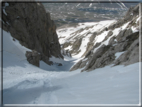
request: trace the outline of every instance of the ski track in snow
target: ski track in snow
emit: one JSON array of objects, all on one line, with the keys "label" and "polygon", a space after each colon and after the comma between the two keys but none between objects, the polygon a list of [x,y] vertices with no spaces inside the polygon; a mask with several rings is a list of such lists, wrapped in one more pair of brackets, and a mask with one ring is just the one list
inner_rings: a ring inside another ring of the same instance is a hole
[{"label": "ski track in snow", "polygon": [[[54,70],[56,71],[51,71],[54,67],[58,67],[56,66],[51,67],[53,66],[44,65],[44,63],[43,62],[39,63],[41,64],[41,68],[36,67],[28,63],[25,56],[25,52],[30,50],[20,45],[17,39],[15,43],[12,39],[12,38],[8,32],[3,31],[4,45],[3,43],[4,48],[3,59],[3,85],[4,83],[3,90],[3,98],[4,104],[55,104],[53,103],[57,104],[58,102],[58,100],[54,92],[62,88],[60,85],[56,85],[56,86],[51,83],[52,79],[55,79],[60,77],[60,75],[65,75],[61,77],[67,77],[68,75],[70,76],[75,74],[73,72],[71,75],[66,71],[62,71],[63,69],[63,67],[56,69]],[[65,57],[65,60],[63,64],[67,63],[66,66],[69,67],[72,64],[70,63],[76,59]],[[54,57],[50,58],[51,61],[62,62],[64,61],[62,59],[58,59]],[[48,71],[43,69],[49,69],[49,71]],[[57,72],[57,70],[59,71],[61,72]],[[65,68],[64,68],[65,70],[67,69]]]}]

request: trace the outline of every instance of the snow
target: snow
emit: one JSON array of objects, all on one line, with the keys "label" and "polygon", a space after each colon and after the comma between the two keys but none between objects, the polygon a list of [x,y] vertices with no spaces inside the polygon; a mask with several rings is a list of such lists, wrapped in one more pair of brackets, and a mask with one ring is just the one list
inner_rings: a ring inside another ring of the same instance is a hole
[{"label": "snow", "polygon": [[4,14],[7,15],[6,11],[5,10],[4,8],[3,10]]},{"label": "snow", "polygon": [[62,37],[61,39],[59,39],[60,44],[62,44],[66,42],[66,39],[62,38],[65,37],[67,37],[65,38],[70,37],[70,34],[73,32],[77,31],[79,29],[73,29],[73,27],[71,27],[69,28],[61,29],[57,30],[58,37]]},{"label": "snow", "polygon": [[[93,22],[79,23],[77,27],[74,29],[74,27],[69,27],[57,29],[57,33],[59,38],[61,38],[59,40],[60,44],[62,44],[68,41],[69,38],[70,40],[70,41],[74,39],[76,37],[80,35],[86,34],[88,31],[91,33],[93,33],[99,30],[103,29],[104,27],[102,29],[102,25],[103,26],[107,27],[111,24],[117,21],[115,20],[105,20],[107,21]],[[73,33],[75,33],[77,31],[81,29],[84,29],[83,31],[77,34],[73,35]],[[91,26],[93,27],[88,29],[90,30],[86,30],[85,28],[87,27],[91,27]]]},{"label": "snow", "polygon": [[113,23],[117,22],[115,21],[117,20],[106,20],[104,21],[96,22],[94,26],[90,31],[93,32],[95,32],[104,28],[104,26],[107,27]]},{"label": "snow", "polygon": [[141,16],[139,16],[136,21],[135,23],[138,23],[139,19],[140,21]]},{"label": "snow", "polygon": [[83,31],[78,34],[81,35],[82,35],[88,32],[88,30],[84,29]]},{"label": "snow", "polygon": [[121,28],[117,28],[113,30],[113,35],[116,36],[118,35],[121,30]]},{"label": "snow", "polygon": [[121,3],[123,6],[123,7],[127,9],[127,8],[124,3],[121,2]]},{"label": "snow", "polygon": [[128,22],[124,24],[121,28],[122,30],[126,29],[126,28],[130,22]]},{"label": "snow", "polygon": [[104,45],[108,45],[110,40],[113,36],[114,35],[110,36],[107,40],[103,42]]},{"label": "snow", "polygon": [[123,8],[123,6],[121,4],[117,3],[121,8],[122,10]]},{"label": "snow", "polygon": [[121,8],[122,9],[128,9],[125,5],[124,3],[120,2],[121,3],[117,3]]},{"label": "snow", "polygon": [[80,4],[80,3],[76,6],[77,8]]},{"label": "snow", "polygon": [[63,49],[67,50],[72,50],[72,46],[68,46],[69,47]]},{"label": "snow", "polygon": [[5,6],[9,6],[9,3],[5,3]]},{"label": "snow", "polygon": [[9,3],[5,3],[5,6],[3,6],[3,11],[6,16],[7,14],[5,10],[6,7],[9,6]]},{"label": "snow", "polygon": [[[137,97],[137,99],[139,95],[138,92],[138,83],[134,85],[134,80],[135,82],[137,81],[138,82],[138,79],[136,81],[133,77],[133,73],[137,78],[138,76],[138,70],[134,70],[138,68],[137,64],[136,64],[131,66],[124,68],[126,67],[119,66],[111,68],[112,67],[108,66],[104,68],[98,69],[88,73],[86,72],[69,77],[68,78],[60,79],[60,81],[58,81],[54,80],[53,83],[57,85],[58,84],[60,83],[61,85],[64,84],[63,89],[58,90],[55,92],[58,97],[58,99],[60,99],[58,103],[63,104],[107,104],[134,104],[138,103],[138,98],[137,100],[133,97]],[[133,72],[131,69],[132,66]],[[133,88],[130,86],[133,85]],[[132,84],[129,83],[133,82],[132,83]]]},{"label": "snow", "polygon": [[95,43],[95,44],[99,42],[101,42],[101,46],[100,44],[97,48],[96,47],[93,51],[94,54],[98,48],[99,49],[102,45],[108,45],[110,40],[113,36],[117,36],[120,30],[120,28],[116,28],[116,29],[111,32],[113,32],[112,36],[111,36],[106,40],[103,42],[102,42],[107,35],[107,33],[110,31],[106,31],[99,35],[97,36],[101,39],[96,40]]},{"label": "snow", "polygon": [[[109,31],[105,31],[101,33],[101,34],[96,37],[94,42],[96,43],[94,44],[101,42],[101,46],[100,44],[97,48],[96,47],[93,51],[94,54],[98,48],[99,49],[102,45],[108,45],[109,41],[112,37],[117,36],[121,30],[125,30],[130,22],[128,22],[124,24],[119,28],[115,28],[112,32],[113,32],[112,36],[111,36],[106,40],[103,42],[102,42],[107,35]],[[137,30],[132,27],[132,31],[135,32],[137,32]],[[115,41],[117,41],[116,38]],[[107,22],[107,21],[106,20],[106,22]]]},{"label": "snow", "polygon": [[118,59],[124,52],[118,52],[115,54],[116,58],[114,59]]},{"label": "snow", "polygon": [[13,66],[6,68],[4,68],[4,82],[3,80],[4,88],[3,92],[4,96],[4,104],[138,104],[139,102],[139,86],[138,82],[139,80],[139,76],[138,63],[132,65],[124,67],[125,66],[118,66],[114,67],[108,66],[104,68],[97,69],[93,71],[80,73],[80,70],[71,72],[60,72],[52,71],[52,72],[41,70],[41,69],[31,65],[27,64],[27,66],[25,67],[18,67]]},{"label": "snow", "polygon": [[133,15],[133,13],[129,14],[132,15]]},{"label": "snow", "polygon": [[98,43],[102,42],[105,38],[107,35],[109,31],[105,31],[99,35],[95,38],[95,42]]},{"label": "snow", "polygon": [[[72,56],[75,58],[79,58],[85,53],[87,46],[86,46],[89,41],[89,38],[94,32],[97,32],[103,30],[103,29],[108,27],[109,26],[113,23],[115,23],[118,21],[114,20],[106,20],[104,21],[96,22],[80,23],[77,25],[75,29],[72,27],[60,29],[57,30],[57,35],[58,33],[59,37],[65,37],[60,39],[59,40],[61,44],[62,44],[66,42],[72,42],[76,40],[75,38],[77,38],[83,35],[84,36],[84,40],[82,42],[79,50],[80,50],[79,54],[75,55]],[[124,24],[121,27],[117,28],[116,27],[113,31],[112,29],[113,35],[108,38],[108,39],[103,42],[102,42],[105,38],[107,35],[109,31],[105,31],[95,37],[94,44],[95,45],[96,43],[100,43],[101,41],[101,45],[94,49],[93,52],[94,54],[98,48],[100,48],[104,43],[104,45],[108,45],[110,39],[113,37],[118,35],[120,31],[127,29],[127,27],[130,22],[128,22]],[[64,49],[67,50],[67,49],[71,51],[72,50],[72,46],[69,46]],[[132,27],[133,32],[137,32],[137,28],[134,28]],[[75,32],[81,29],[84,29],[80,32]],[[89,32],[90,34],[88,34]],[[87,35],[91,35],[89,36]]]},{"label": "snow", "polygon": [[[104,21],[97,22],[93,22],[79,23],[78,26],[74,29],[73,27],[63,28],[57,29],[57,33],[59,38],[60,38],[59,40],[60,44],[64,44],[65,42],[69,42],[69,41],[71,42],[77,40],[74,38],[84,35],[84,40],[82,42],[79,50],[80,50],[79,54],[73,56],[74,58],[78,58],[82,56],[85,52],[87,47],[87,44],[89,41],[90,36],[95,32],[100,31],[103,29],[116,22],[116,20],[106,20]],[[109,31],[104,31],[104,32],[97,36],[95,42],[96,43],[102,42],[107,35]],[[69,46],[64,49],[66,50],[72,50],[72,46]],[[76,34],[76,30],[77,31],[81,29],[83,29],[82,31],[78,33],[78,31]],[[111,38],[109,38],[105,44],[107,45],[108,44],[108,40]],[[118,31],[114,31],[116,35],[118,32]],[[89,27],[89,29],[85,29],[88,27]],[[124,25],[123,29],[125,27]],[[91,34],[88,34],[89,33]]]},{"label": "snow", "polygon": [[4,42],[3,41],[3,46],[4,48],[3,49],[4,53],[10,53],[14,55],[16,55],[21,59],[25,59],[26,58],[25,55],[26,51],[32,51],[29,49],[25,48],[25,47],[20,45],[19,40],[18,42],[15,38],[15,42],[13,42],[13,38],[9,35],[11,34],[5,31],[3,31],[3,36],[4,34],[3,39],[8,41]]},{"label": "snow", "polygon": [[89,59],[87,58],[86,58],[81,61],[87,61]]},{"label": "snow", "polygon": [[138,32],[139,32],[139,28],[135,27],[132,26],[131,29],[133,33]]},{"label": "snow", "polygon": [[80,50],[79,54],[72,56],[75,58],[81,58],[81,57],[85,52],[87,48],[87,45],[89,41],[91,34],[87,35],[84,39],[83,37],[81,45],[79,49]]},{"label": "snow", "polygon": [[[139,78],[139,63],[137,63],[126,66],[121,65],[117,66],[110,65],[103,68],[96,69],[90,72],[79,72],[83,69],[79,69],[75,71],[69,72],[69,70],[79,59],[76,57],[70,58],[65,55],[64,59],[59,59],[52,56],[49,60],[55,62],[51,66],[46,64],[42,61],[40,61],[40,68],[39,68],[28,63],[25,56],[25,52],[30,50],[20,45],[19,41],[14,41],[10,34],[4,31],[3,32],[3,51],[4,49],[3,56],[3,100],[4,104],[34,104],[34,106],[37,104],[45,104],[49,105],[59,104],[57,105],[64,104],[68,104],[73,105],[80,104],[92,104],[96,105],[105,104],[132,104],[136,105],[139,104]],[[89,42],[89,37],[93,34],[87,34],[85,38],[82,42],[80,48],[81,52],[77,55],[81,56],[85,52],[87,43]],[[72,28],[66,28],[66,31],[61,30],[60,34],[64,34],[63,36],[67,35],[69,37],[71,32],[77,30]],[[118,57],[123,53],[116,53],[116,57]],[[109,41],[105,41],[101,44],[107,44]],[[58,66],[58,63],[62,63],[63,66]],[[81,26],[77,29],[83,28]],[[117,29],[117,30],[112,32],[114,32],[121,29]],[[109,39],[116,34],[115,33]],[[61,36],[63,35],[58,35]],[[86,60],[88,59],[83,59]]]},{"label": "snow", "polygon": [[92,3],[90,3],[89,7],[92,7]]}]

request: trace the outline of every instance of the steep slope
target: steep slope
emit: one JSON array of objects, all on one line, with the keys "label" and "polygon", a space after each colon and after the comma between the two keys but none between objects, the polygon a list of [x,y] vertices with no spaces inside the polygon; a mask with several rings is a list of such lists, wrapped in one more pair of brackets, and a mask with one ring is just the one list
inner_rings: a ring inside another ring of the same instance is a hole
[{"label": "steep slope", "polygon": [[[140,101],[139,98],[139,70],[137,69],[140,63],[133,64],[126,67],[122,65],[116,66],[112,68],[111,65],[103,68],[97,69],[92,72],[86,72],[80,73],[81,68],[73,72],[64,71],[56,72],[60,69],[59,65],[57,69],[52,69],[52,66],[48,66],[48,69],[44,70],[30,64],[25,59],[25,52],[30,50],[21,45],[17,40],[13,41],[10,33],[3,31],[4,37],[3,48],[5,49],[3,52],[3,104],[14,104],[21,104],[16,106],[26,106],[23,104],[33,104],[32,106],[42,106],[45,104],[47,104],[43,106],[57,106],[53,104],[58,104],[58,106],[61,104],[68,104],[72,105],[83,104],[91,104],[95,105],[104,104],[109,104],[110,106],[114,105],[123,104],[129,104],[138,105]],[[71,57],[70,61],[74,61]]]},{"label": "steep slope", "polygon": [[58,30],[58,34],[62,45],[62,49],[63,48],[67,50],[68,48],[72,55],[79,55],[77,56],[82,58],[71,68],[71,71],[74,70],[81,68],[85,68],[81,71],[89,71],[93,70],[97,68],[103,67],[110,64],[118,65],[122,64],[127,65],[135,63],[139,61],[139,21],[141,18],[139,15],[139,5],[129,9],[129,10],[126,14],[123,19],[111,21],[104,21],[97,23],[92,23],[92,25],[88,24],[82,26],[78,26],[75,28],[79,28],[75,31],[68,30],[71,32],[68,32],[68,36],[66,37],[63,36],[62,33],[66,29],[62,29]]},{"label": "steep slope", "polygon": [[50,14],[45,12],[44,6],[40,3],[32,2],[34,3],[25,3],[15,2],[17,3],[11,2],[2,2],[2,28],[6,31],[10,32],[13,38],[13,40],[17,39],[22,45],[34,51],[30,52],[28,52],[26,53],[27,59],[29,62],[37,66],[39,66],[39,60],[42,60],[49,65],[53,63],[49,61],[49,57],[54,56],[58,58],[63,58],[63,56],[61,54],[60,43],[59,45],[58,38],[56,32],[56,27],[54,23],[50,18]]},{"label": "steep slope", "polygon": [[[3,104],[41,104],[56,103],[55,100],[57,99],[52,98],[54,94],[52,91],[60,89],[60,87],[56,86],[52,86],[51,80],[53,77],[56,78],[56,76],[61,75],[66,75],[66,71],[64,72],[62,71],[64,70],[59,67],[57,68],[50,66],[46,65],[46,70],[40,69],[44,66],[42,61],[41,64],[41,68],[34,66],[28,63],[28,62],[26,59],[25,52],[27,51],[31,51],[20,44],[18,40],[13,41],[13,39],[10,33],[5,31],[3,31],[3,56]],[[67,65],[66,65],[69,69],[69,64],[71,64],[65,61],[64,61]],[[59,59],[53,60],[57,62],[58,62]],[[58,72],[56,71],[60,70],[63,72]],[[50,71],[54,71],[55,72],[50,72]],[[62,61],[60,58],[60,62]]]},{"label": "steep slope", "polygon": [[[62,104],[68,104],[78,106],[78,104],[86,104],[88,107],[91,103],[95,106],[102,104],[104,105],[109,104],[109,106],[112,106],[120,104],[133,104],[133,106],[140,104],[140,92],[139,88],[140,88],[139,80],[140,74],[138,69],[139,63],[132,64],[127,66],[119,65],[112,68],[113,64],[110,65],[103,68],[96,69],[91,72],[86,72],[80,73],[80,70],[85,69],[83,68],[79,69],[73,72],[68,72],[69,70],[63,68],[65,67],[70,68],[70,65],[78,61],[72,57],[73,58],[68,57],[64,57],[64,61],[61,59],[53,57],[49,58],[49,61],[58,62],[56,63],[63,61],[65,65],[64,65],[61,70],[60,66],[50,66],[46,65],[46,71],[30,64],[28,62],[25,55],[26,51],[33,51],[21,45],[17,39],[13,39],[10,32],[3,31],[3,104],[10,104],[5,106],[11,106],[11,104],[18,106],[27,106],[23,104],[33,104],[33,106],[43,106],[43,104],[47,104],[46,106],[57,106],[53,104],[58,104],[58,106],[64,106]],[[68,29],[62,29],[60,33],[65,33],[64,35],[60,35],[60,43],[70,41],[75,39],[65,39],[63,42],[63,36],[69,36],[70,32],[77,31],[77,30],[86,26],[90,27],[90,23],[85,23],[84,26],[80,26],[75,29],[72,28]],[[76,55],[77,58],[83,55],[86,50],[85,45],[81,45],[81,50],[83,47],[82,53]],[[107,25],[108,22],[102,22],[96,23],[101,29],[101,25]],[[104,39],[98,38],[97,40],[100,42]],[[85,43],[89,41],[89,38],[88,41],[85,40],[81,43]],[[111,21],[112,24],[115,21]],[[53,67],[57,67],[54,70]],[[95,25],[93,30],[95,29]],[[72,46],[68,47],[68,49]],[[91,24],[94,25],[94,23]],[[122,27],[125,28],[125,26]],[[68,31],[68,33],[65,32]],[[43,60],[42,63],[43,66]],[[60,72],[57,71],[60,70]]]}]

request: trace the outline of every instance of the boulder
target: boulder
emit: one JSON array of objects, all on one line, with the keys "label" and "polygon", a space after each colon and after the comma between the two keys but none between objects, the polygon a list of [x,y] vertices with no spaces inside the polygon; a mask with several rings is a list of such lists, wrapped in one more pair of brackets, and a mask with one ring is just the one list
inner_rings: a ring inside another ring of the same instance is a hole
[{"label": "boulder", "polygon": [[62,66],[61,62],[60,64],[59,62],[58,66]]},{"label": "boulder", "polygon": [[26,53],[27,61],[31,64],[35,65],[35,66],[39,67],[39,62],[41,58],[41,57],[38,53],[38,52],[33,50],[32,52],[28,51],[26,51]]}]

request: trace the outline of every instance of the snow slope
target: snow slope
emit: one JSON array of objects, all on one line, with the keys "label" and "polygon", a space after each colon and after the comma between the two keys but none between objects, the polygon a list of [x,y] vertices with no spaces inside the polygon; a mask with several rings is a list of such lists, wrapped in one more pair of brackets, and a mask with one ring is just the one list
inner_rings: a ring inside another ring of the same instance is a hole
[{"label": "snow slope", "polygon": [[[116,22],[116,20],[105,20],[107,21],[93,22],[79,23],[75,28],[71,27],[57,29],[57,33],[59,38],[59,41],[61,45],[67,42],[72,42],[76,41],[76,39],[83,36],[83,39],[80,46],[79,50],[80,50],[79,54],[73,56],[76,58],[80,58],[85,52],[87,47],[87,43],[89,42],[89,38],[93,35],[94,32],[101,31],[103,29]],[[96,37],[96,39],[94,43],[97,43],[102,42],[107,35],[109,31],[106,31]],[[64,49],[66,50],[73,50],[72,47],[73,46],[68,46],[68,47]]]},{"label": "snow slope", "polygon": [[138,104],[139,102],[138,97],[139,99],[139,86],[138,82],[139,76],[138,63],[127,67],[119,66],[111,68],[111,66],[106,66],[108,67],[98,69],[88,73],[86,72],[65,78],[61,78],[57,80],[56,79],[52,81],[52,84],[58,85],[62,87],[62,89],[55,91],[58,101],[59,104]]},{"label": "snow slope", "polygon": [[[57,29],[57,33],[59,38],[60,38],[59,40],[60,44],[62,44],[68,41],[69,38],[71,42],[72,41],[73,41],[75,37],[77,37],[81,35],[84,35],[89,32],[92,33],[96,31],[98,31],[104,28],[104,26],[107,27],[111,24],[117,21],[115,20],[105,20],[107,21],[93,22],[79,23],[78,24],[75,28],[73,27],[69,27]],[[75,32],[81,29],[84,29],[82,32],[76,33]],[[85,30],[85,28],[89,27],[88,28],[90,29]]]},{"label": "snow slope", "polygon": [[[124,32],[129,30],[134,33],[139,31],[139,27],[138,25],[139,21],[137,20],[140,20],[139,15],[136,15],[133,19],[132,21],[124,22],[120,24],[119,21],[115,20],[109,20],[97,22],[83,23],[79,23],[78,26],[77,24],[73,30],[73,27],[68,27],[57,29],[57,33],[59,37],[59,41],[62,46],[62,48],[71,52],[73,57],[76,58],[81,59],[75,62],[77,63],[73,65],[70,70],[72,71],[77,69],[80,68],[87,66],[90,60],[93,55],[93,53],[95,54],[97,50],[99,50],[100,47],[110,45],[113,43],[112,47],[116,49],[118,49],[119,45],[118,38],[123,38],[123,36],[120,37],[120,32],[124,31]],[[122,55],[116,55],[116,56],[119,56],[114,59],[116,59],[121,56]],[[133,20],[134,24],[132,26],[132,22]],[[114,27],[115,25],[120,25],[115,27]],[[88,61],[87,59],[86,57],[88,57]],[[92,64],[94,63],[92,60]],[[114,47],[117,46],[118,44],[118,47]],[[85,69],[88,70],[88,69],[89,68]],[[119,50],[114,50],[117,51]],[[104,62],[107,63],[109,62]],[[90,69],[92,70],[91,67]],[[90,59],[89,57],[90,55]],[[105,57],[107,57],[106,55]],[[102,63],[98,63],[100,64]],[[101,65],[97,65],[99,66]],[[76,50],[77,49],[79,50]],[[125,51],[126,53],[126,50]],[[137,55],[138,57],[138,54]]]},{"label": "snow slope", "polygon": [[[3,98],[4,104],[20,104],[39,103],[50,103],[50,99],[52,103],[53,102],[50,98],[50,91],[58,89],[58,87],[51,86],[50,80],[52,77],[56,77],[57,74],[58,76],[58,73],[54,71],[55,72],[48,72],[56,66],[52,67],[51,67],[47,65],[46,70],[49,69],[49,71],[47,71],[32,65],[27,62],[25,55],[25,52],[30,49],[28,49],[20,45],[18,41],[13,41],[13,40],[10,34],[4,31],[3,32],[3,42],[4,40],[3,49],[3,89]],[[39,96],[43,94],[48,96],[48,98],[44,98],[46,97],[42,98],[46,100],[42,101],[42,99],[37,100]],[[45,67],[45,65],[44,65],[42,61],[40,66]],[[51,58],[51,60],[56,60],[58,59]],[[59,74],[65,73],[67,72],[60,72]]]},{"label": "snow slope", "polygon": [[[54,68],[56,66],[50,66],[46,65],[41,62],[40,63],[42,67],[40,68],[32,65],[27,62],[25,57],[25,53],[28,49],[20,45],[18,41],[13,41],[9,33],[3,31],[3,37],[4,41],[3,48],[4,49],[3,54],[3,100],[4,104],[138,104],[139,102],[139,63],[138,63],[124,67],[125,66],[119,66],[111,67],[114,65],[107,66],[103,68],[97,69],[93,71],[80,73],[81,69],[77,70],[73,72],[67,72],[69,71],[68,67],[72,66],[76,61],[78,59],[66,57],[64,62],[62,59],[63,67]],[[53,60],[58,62],[62,61],[53,57],[49,60]]]}]

